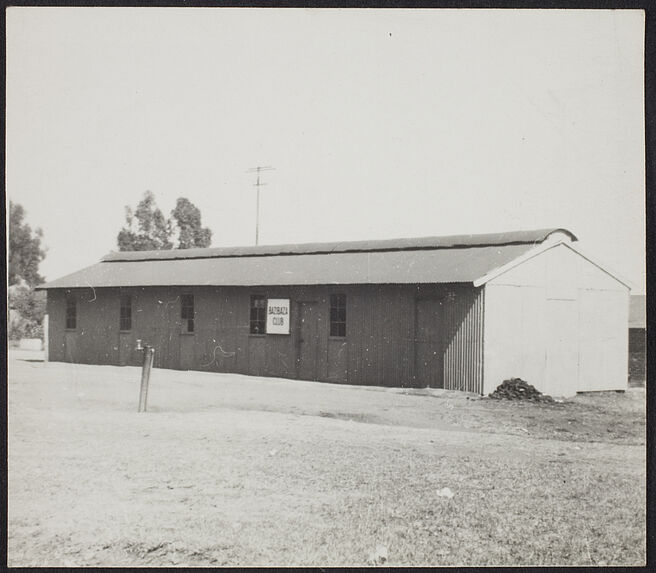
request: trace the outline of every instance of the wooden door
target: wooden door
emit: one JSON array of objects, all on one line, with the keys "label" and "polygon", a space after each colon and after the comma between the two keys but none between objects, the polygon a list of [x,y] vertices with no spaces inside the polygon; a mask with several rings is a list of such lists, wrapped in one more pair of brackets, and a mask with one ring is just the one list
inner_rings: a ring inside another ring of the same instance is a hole
[{"label": "wooden door", "polygon": [[73,331],[65,331],[65,361],[73,363],[78,362],[79,359],[77,349],[77,332]]},{"label": "wooden door", "polygon": [[195,364],[195,358],[194,354],[195,350],[195,338],[193,333],[185,333],[187,332],[179,334],[180,348],[180,357],[179,368],[182,370],[190,370],[194,368]]},{"label": "wooden door", "polygon": [[119,335],[119,366],[133,365],[134,361],[133,355],[136,344],[134,340],[131,332],[121,332]]},{"label": "wooden door", "polygon": [[[578,339],[579,333],[577,300],[562,300],[554,299],[547,301],[546,322],[546,384],[543,393],[555,396],[572,396],[579,387],[579,356]],[[600,353],[596,358],[598,364],[603,365],[603,353]]]},{"label": "wooden door", "polygon": [[318,320],[318,305],[314,302],[299,302],[298,319],[297,358],[297,378],[305,380],[317,380],[317,363],[319,343]]},{"label": "wooden door", "polygon": [[436,299],[416,299],[415,345],[415,380],[418,387],[444,388],[443,372],[443,348],[440,337],[441,309],[440,301]]}]

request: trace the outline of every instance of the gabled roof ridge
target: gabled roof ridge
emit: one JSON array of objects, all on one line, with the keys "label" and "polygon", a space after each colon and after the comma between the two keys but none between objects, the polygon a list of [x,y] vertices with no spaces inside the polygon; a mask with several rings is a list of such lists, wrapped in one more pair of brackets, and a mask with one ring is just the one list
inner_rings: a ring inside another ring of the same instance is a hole
[{"label": "gabled roof ridge", "polygon": [[112,252],[102,258],[100,262],[119,262],[196,259],[304,255],[341,253],[384,252],[474,248],[542,243],[551,235],[559,232],[568,235],[574,242],[578,238],[566,228],[548,228],[535,230],[480,234],[441,236],[427,236],[423,237],[339,242],[269,245],[245,247],[224,247],[164,250],[160,251],[140,251]]}]

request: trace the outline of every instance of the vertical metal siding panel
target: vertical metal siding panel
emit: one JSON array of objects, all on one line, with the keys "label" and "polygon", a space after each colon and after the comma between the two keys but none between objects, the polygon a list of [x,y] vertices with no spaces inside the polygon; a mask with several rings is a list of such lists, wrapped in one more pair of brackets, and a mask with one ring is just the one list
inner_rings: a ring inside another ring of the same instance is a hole
[{"label": "vertical metal siding panel", "polygon": [[452,317],[453,323],[452,325],[455,329],[453,338],[454,364],[454,384],[453,389],[457,389],[460,381],[461,368],[459,347],[458,342],[458,335],[460,330],[459,325],[456,324],[459,307],[459,302],[457,298],[453,304],[453,312]]},{"label": "vertical metal siding panel", "polygon": [[365,294],[361,288],[358,295],[358,317],[357,340],[358,347],[357,362],[358,360],[357,367],[358,376],[356,384],[365,384],[366,369],[365,358],[365,352],[366,342],[365,338],[366,328],[366,310],[365,306],[366,298]]},{"label": "vertical metal siding panel", "polygon": [[466,357],[464,353],[464,347],[463,336],[467,326],[466,317],[466,309],[460,294],[458,305],[458,313],[460,318],[460,322],[457,333],[457,348],[459,367],[459,372],[457,389],[462,390],[464,382],[466,378]]},{"label": "vertical metal siding panel", "polygon": [[467,382],[470,359],[467,344],[467,334],[469,326],[469,310],[467,307],[467,302],[464,298],[469,293],[463,293],[463,298],[461,302],[461,311],[463,318],[463,322],[460,337],[460,353],[462,364],[462,375],[458,390],[464,390]]},{"label": "vertical metal siding panel", "polygon": [[470,331],[470,340],[471,354],[470,375],[467,386],[467,391],[472,391],[474,383],[476,366],[476,341],[475,337],[476,329],[476,322],[475,318],[477,313],[477,306],[478,298],[475,296],[474,303],[470,316],[470,322],[471,326]]},{"label": "vertical metal siding panel", "polygon": [[472,340],[473,320],[472,322],[473,307],[475,304],[475,298],[474,303],[468,310],[466,319],[467,327],[466,333],[464,339],[464,344],[466,345],[467,349],[466,374],[463,385],[463,390],[468,390],[471,383],[473,363],[473,349]]},{"label": "vertical metal siding panel", "polygon": [[[455,372],[453,344],[450,340],[444,340],[447,350],[447,356],[445,361],[447,373],[444,382],[444,387],[448,389],[452,388],[456,385],[455,378]],[[450,297],[446,297],[444,314],[445,318],[445,333],[448,337],[452,337],[453,327],[453,306],[454,302]]]},{"label": "vertical metal siding panel", "polygon": [[415,332],[417,316],[416,313],[416,305],[415,301],[416,291],[415,287],[408,287],[407,297],[408,311],[408,340],[409,354],[408,361],[409,377],[408,384],[412,386],[416,386],[416,358],[417,354],[415,344]]},{"label": "vertical metal siding panel", "polygon": [[366,346],[366,376],[367,384],[372,385],[379,385],[378,370],[376,367],[379,362],[377,354],[379,345],[375,343],[375,337],[379,329],[376,328],[376,313],[377,309],[380,304],[379,298],[380,294],[376,286],[366,299],[366,329],[365,334]]},{"label": "vertical metal siding panel", "polygon": [[370,383],[377,386],[383,385],[387,374],[384,370],[384,366],[383,347],[385,344],[387,336],[386,327],[387,320],[386,319],[388,312],[382,312],[385,306],[385,302],[388,295],[383,287],[377,286],[373,295],[374,304],[370,305],[370,329],[368,333],[369,346],[370,374]]},{"label": "vertical metal siding panel", "polygon": [[348,314],[349,372],[349,383],[371,385],[400,386],[411,379],[414,363],[409,359],[413,352],[414,314],[414,297],[412,289],[398,285],[363,285],[351,288],[347,299],[349,306]]},{"label": "vertical metal siding panel", "polygon": [[480,392],[482,377],[482,305],[481,301],[482,290],[459,285],[453,288],[455,299],[445,301],[444,318],[445,345],[444,350],[444,387],[448,389]]},{"label": "vertical metal siding panel", "polygon": [[457,363],[457,353],[455,350],[455,339],[456,331],[454,330],[455,304],[456,304],[455,300],[449,297],[448,302],[448,331],[449,339],[447,343],[451,354],[449,366],[450,366],[450,379],[448,389],[455,388],[457,384],[457,374],[458,370]]},{"label": "vertical metal siding panel", "polygon": [[467,332],[467,310],[465,302],[461,298],[458,305],[458,310],[462,321],[458,330],[458,359],[460,363],[460,375],[458,378],[458,390],[462,390],[467,378],[467,356],[465,352],[465,332]]},{"label": "vertical metal siding panel", "polygon": [[407,384],[408,379],[408,346],[407,342],[408,338],[408,312],[406,294],[406,287],[396,287],[395,298],[395,305],[397,310],[395,320],[397,327],[397,339],[392,347],[398,348],[397,373],[397,379],[394,386],[402,386]]},{"label": "vertical metal siding panel", "polygon": [[474,392],[476,391],[476,384],[478,369],[478,354],[479,340],[478,336],[479,328],[479,321],[477,320],[480,315],[480,296],[476,296],[475,305],[475,309],[473,319],[473,339],[472,343],[474,362],[473,360],[472,373],[472,379],[469,391]]},{"label": "vertical metal siding panel", "polygon": [[471,391],[473,384],[476,357],[475,350],[475,325],[476,303],[477,299],[474,292],[474,300],[468,316],[469,327],[468,334],[468,342],[470,357],[468,372],[468,377],[466,385],[466,390]]},{"label": "vertical metal siding panel", "polygon": [[484,361],[484,334],[485,330],[484,326],[485,314],[485,288],[483,287],[479,295],[479,299],[480,303],[479,308],[479,318],[478,322],[479,326],[478,340],[479,344],[478,356],[479,358],[478,381],[478,387],[474,390],[481,395],[483,391]]},{"label": "vertical metal siding panel", "polygon": [[49,320],[48,331],[49,361],[65,361],[65,312],[66,306],[64,290],[56,289],[58,290],[51,289],[47,291],[47,309]]},{"label": "vertical metal siding panel", "polygon": [[453,302],[451,318],[452,322],[450,325],[453,331],[453,340],[452,347],[454,355],[453,366],[454,370],[453,375],[453,384],[452,389],[457,389],[459,382],[461,368],[460,361],[460,354],[458,346],[458,337],[459,327],[457,317],[458,319],[458,312],[459,308],[458,299],[455,299]]},{"label": "vertical metal siding panel", "polygon": [[387,338],[385,344],[382,348],[383,356],[386,362],[385,366],[385,370],[387,374],[386,385],[393,386],[400,386],[404,377],[404,363],[405,347],[404,343],[405,333],[404,322],[402,314],[402,303],[401,290],[398,285],[392,285],[386,288],[389,292],[388,323],[389,329],[387,333]]},{"label": "vertical metal siding panel", "polygon": [[484,360],[485,340],[484,336],[485,330],[485,287],[482,287],[479,294],[480,305],[479,310],[479,332],[478,336],[479,346],[479,364],[478,387],[476,391],[481,394],[484,392]]},{"label": "vertical metal siding panel", "polygon": [[476,336],[477,330],[477,319],[479,315],[478,294],[476,291],[472,291],[473,301],[469,314],[469,346],[470,362],[469,377],[467,383],[467,391],[474,391],[477,360],[477,350],[478,342]]},{"label": "vertical metal siding panel", "polygon": [[380,286],[376,286],[373,295],[370,300],[374,303],[369,305],[371,312],[370,316],[369,345],[369,349],[370,361],[373,362],[371,370],[372,379],[371,382],[375,386],[384,385],[385,379],[390,375],[385,369],[386,361],[384,350],[389,334],[388,329],[389,309],[388,301],[389,293],[385,287]]},{"label": "vertical metal siding panel", "polygon": [[376,294],[370,288],[367,296],[363,297],[363,303],[364,319],[363,324],[364,328],[363,337],[363,383],[369,385],[374,384],[372,373],[372,332],[374,327],[373,320],[372,298]]},{"label": "vertical metal siding panel", "polygon": [[[444,365],[444,388],[451,388],[453,385],[453,366],[452,362],[453,358],[453,353],[451,345],[450,346],[445,338],[444,343],[445,348]],[[445,335],[449,335],[451,328],[451,317],[452,307],[448,299],[444,305],[443,317],[444,315],[444,329]]]},{"label": "vertical metal siding panel", "polygon": [[456,320],[459,320],[458,328],[456,334],[456,344],[455,348],[457,353],[458,369],[457,384],[455,389],[461,390],[464,378],[465,358],[463,354],[463,346],[462,339],[463,331],[466,327],[466,323],[463,314],[463,307],[464,307],[460,292],[457,301],[457,311]]},{"label": "vertical metal siding panel", "polygon": [[473,304],[468,315],[468,321],[469,325],[467,342],[468,342],[470,358],[468,370],[468,375],[465,390],[471,391],[473,380],[475,364],[475,344],[474,337],[475,323],[474,318],[476,306],[476,297],[474,296]]},{"label": "vertical metal siding panel", "polygon": [[354,287],[350,297],[347,295],[347,337],[349,341],[348,370],[348,383],[358,385],[363,383],[362,377],[363,369],[362,351],[363,343],[363,324],[364,320],[362,304],[363,302],[363,296],[362,287]]},{"label": "vertical metal siding panel", "polygon": [[467,320],[468,326],[466,341],[468,349],[469,360],[467,362],[467,375],[464,388],[469,391],[472,382],[474,362],[475,354],[474,356],[473,337],[473,310],[475,303],[474,299],[474,304],[470,309]]},{"label": "vertical metal siding panel", "polygon": [[483,299],[484,295],[484,288],[482,288],[477,298],[478,302],[477,309],[477,334],[476,338],[477,342],[477,368],[475,384],[472,392],[482,393],[482,378],[483,356],[483,327],[484,307],[484,303]]},{"label": "vertical metal siding panel", "polygon": [[476,294],[476,311],[474,317],[475,329],[474,333],[475,339],[474,353],[475,367],[472,382],[471,392],[480,393],[482,386],[482,332],[483,308],[482,304],[483,290],[481,287]]},{"label": "vertical metal siding panel", "polygon": [[[470,326],[470,313],[471,307],[468,305],[470,297],[468,292],[464,292],[463,297],[461,311],[464,315],[463,326],[460,338],[460,350],[463,363],[463,374],[459,390],[464,390],[468,381],[469,372],[469,368],[471,364],[470,347],[468,343],[468,337]],[[468,299],[464,299],[465,295]]]},{"label": "vertical metal siding panel", "polygon": [[[457,384],[457,364],[456,366],[457,354],[455,351],[453,340],[449,340],[449,346],[450,358],[449,365],[450,369],[449,384],[448,388],[454,388]],[[455,308],[455,300],[448,298],[448,331],[450,336],[453,337],[455,333],[453,329],[454,328]]]},{"label": "vertical metal siding panel", "polygon": [[390,305],[391,299],[390,287],[377,286],[375,298],[376,306],[374,314],[372,317],[374,321],[373,328],[371,332],[371,344],[375,350],[374,354],[375,364],[374,366],[375,380],[372,382],[376,385],[387,385],[388,380],[394,376],[392,369],[392,365],[388,362],[388,358],[385,351],[388,344],[391,331],[390,318],[392,309]]},{"label": "vertical metal siding panel", "polygon": [[471,392],[476,392],[477,388],[478,373],[480,360],[479,359],[480,335],[480,318],[481,314],[480,309],[480,291],[476,297],[474,320],[474,331],[473,329],[474,337],[473,345],[474,353],[474,363],[471,388],[470,389]]},{"label": "vertical metal siding panel", "polygon": [[405,386],[411,386],[413,383],[415,354],[414,351],[414,328],[415,322],[414,293],[411,286],[404,287],[404,295],[405,307],[404,311],[405,327],[406,359],[406,369],[404,382]]},{"label": "vertical metal siding panel", "polygon": [[[469,350],[467,343],[467,335],[469,327],[469,311],[466,300],[461,300],[461,311],[464,317],[460,337],[460,353],[463,367],[462,370],[462,376],[459,387],[459,390],[464,390],[467,382],[469,372],[470,358],[468,350]],[[467,296],[468,292],[462,295]]]}]

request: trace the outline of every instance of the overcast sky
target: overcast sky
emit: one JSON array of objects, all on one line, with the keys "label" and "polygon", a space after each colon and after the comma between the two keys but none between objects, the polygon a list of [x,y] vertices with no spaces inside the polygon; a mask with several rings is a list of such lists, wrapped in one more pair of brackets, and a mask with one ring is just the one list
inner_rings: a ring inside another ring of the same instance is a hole
[{"label": "overcast sky", "polygon": [[16,8],[7,10],[7,196],[26,207],[29,224],[42,227],[48,252],[40,270],[50,280],[94,263],[116,246],[116,236],[124,221],[124,205],[135,205],[145,190],[154,191],[159,206],[168,214],[179,196],[186,196],[201,209],[204,223],[214,231],[213,246],[255,244],[255,177],[245,171],[260,164],[276,168],[263,174],[260,244],[367,239],[488,232],[564,226],[579,236],[581,248],[633,283],[636,292],[645,292],[643,55],[644,17],[642,11],[210,9],[136,8]]}]

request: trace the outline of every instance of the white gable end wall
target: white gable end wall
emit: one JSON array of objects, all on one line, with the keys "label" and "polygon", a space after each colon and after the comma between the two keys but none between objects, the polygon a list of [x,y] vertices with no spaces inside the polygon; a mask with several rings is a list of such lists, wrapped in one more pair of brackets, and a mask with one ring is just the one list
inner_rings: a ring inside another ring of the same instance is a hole
[{"label": "white gable end wall", "polygon": [[492,279],[485,285],[484,352],[484,393],[489,393],[506,378],[521,377],[543,392],[555,396],[570,396],[580,391],[625,389],[627,385],[626,365],[628,360],[628,287],[563,243],[542,251]]}]

